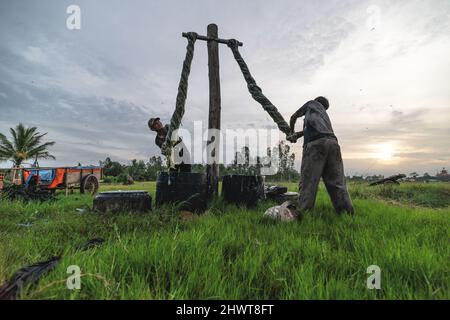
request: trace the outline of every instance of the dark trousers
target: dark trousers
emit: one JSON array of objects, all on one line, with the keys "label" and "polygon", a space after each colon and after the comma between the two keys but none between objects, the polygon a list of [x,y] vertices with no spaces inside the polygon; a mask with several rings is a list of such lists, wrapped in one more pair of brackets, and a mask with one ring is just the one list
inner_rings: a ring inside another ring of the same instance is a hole
[{"label": "dark trousers", "polygon": [[353,213],[354,211],[352,203],[346,187],[343,163],[339,144],[335,139],[329,138],[321,138],[308,143],[304,148],[301,169],[301,174],[299,202],[299,210],[301,211],[310,209],[314,207],[316,197],[320,178],[322,178],[335,210],[339,213],[343,211]]}]

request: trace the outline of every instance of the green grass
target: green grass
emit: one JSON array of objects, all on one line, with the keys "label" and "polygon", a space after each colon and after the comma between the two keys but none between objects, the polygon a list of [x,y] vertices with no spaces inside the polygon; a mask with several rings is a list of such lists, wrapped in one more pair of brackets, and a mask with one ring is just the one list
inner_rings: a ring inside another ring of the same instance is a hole
[{"label": "green grass", "polygon": [[400,185],[391,184],[374,186],[370,187],[364,184],[353,184],[350,189],[353,196],[366,199],[369,198],[378,198],[390,201],[394,203],[399,203],[406,204],[411,206],[415,205],[436,208],[444,208],[450,206],[450,185],[442,183],[404,183]]},{"label": "green grass", "polygon": [[[264,203],[252,211],[215,201],[208,212],[185,222],[173,208],[165,207],[148,214],[114,214],[101,215],[91,212],[77,212],[75,208],[88,208],[93,204],[90,196],[75,194],[66,197],[61,194],[56,202],[42,203],[0,202],[0,284],[8,279],[22,266],[62,254],[63,258],[57,268],[42,279],[36,287],[26,288],[21,297],[25,299],[450,299],[449,263],[450,207],[446,196],[450,186],[442,184],[406,184],[388,189],[381,187],[371,188],[353,183],[350,188],[356,211],[356,216],[335,215],[324,187],[320,187],[315,209],[308,213],[301,222],[285,223],[268,220],[261,215],[272,203]],[[83,273],[81,290],[67,290],[65,283],[68,265],[78,265]],[[372,264],[381,267],[381,290],[367,290],[366,285],[366,268]],[[101,190],[148,190],[154,197],[155,183],[137,183],[132,186],[103,185]],[[105,245],[83,252],[76,251],[76,247],[93,237],[106,238]],[[32,223],[31,227],[18,226],[22,223]],[[295,191],[295,184],[287,184],[291,190]]]}]

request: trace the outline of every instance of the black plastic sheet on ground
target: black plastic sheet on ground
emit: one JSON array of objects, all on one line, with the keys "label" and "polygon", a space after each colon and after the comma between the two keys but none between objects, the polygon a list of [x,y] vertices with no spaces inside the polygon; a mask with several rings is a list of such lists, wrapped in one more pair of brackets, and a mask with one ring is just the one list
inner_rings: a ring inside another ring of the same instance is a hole
[{"label": "black plastic sheet on ground", "polygon": [[24,286],[31,285],[36,285],[41,278],[47,273],[55,268],[61,258],[60,256],[55,256],[48,260],[43,262],[41,262],[28,266],[22,268],[18,271],[14,275],[10,281],[0,287],[0,300],[15,300],[18,296],[21,290]]},{"label": "black plastic sheet on ground", "polygon": [[[30,285],[37,285],[37,284],[41,278],[54,269],[61,259],[61,256],[55,256],[48,260],[27,266],[22,268],[14,274],[10,281],[1,286],[0,287],[0,300],[15,300],[19,295],[23,287]],[[79,251],[85,251],[101,245],[104,243],[104,239],[100,238],[93,238],[75,249]]]}]

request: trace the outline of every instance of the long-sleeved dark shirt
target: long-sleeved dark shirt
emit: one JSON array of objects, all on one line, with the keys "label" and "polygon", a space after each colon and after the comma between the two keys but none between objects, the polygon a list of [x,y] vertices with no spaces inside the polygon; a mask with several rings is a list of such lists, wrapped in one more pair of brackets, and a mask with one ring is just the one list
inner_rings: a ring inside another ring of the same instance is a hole
[{"label": "long-sleeved dark shirt", "polygon": [[161,148],[163,144],[164,143],[166,138],[164,137],[166,136],[169,129],[169,125],[167,123],[164,127],[165,134],[163,139],[162,137],[161,137],[157,134],[155,138],[155,144],[159,147]]},{"label": "long-sleeved dark shirt", "polygon": [[312,141],[325,137],[329,137],[337,140],[332,127],[331,122],[324,106],[320,103],[314,100],[311,100],[306,103],[292,115],[291,120],[291,127],[293,127],[295,120],[300,117],[305,116],[303,128],[304,136],[304,145]]},{"label": "long-sleeved dark shirt", "polygon": [[[163,139],[162,137],[161,137],[157,134],[155,138],[155,144],[160,148],[162,148],[162,146],[166,139],[166,136],[169,130],[169,126],[167,123],[164,127],[165,134]],[[183,143],[180,137],[179,140],[176,142],[175,142],[173,146],[175,146],[181,143],[181,146],[179,156],[181,156],[182,158],[185,148],[189,158],[189,152],[186,147]]]}]

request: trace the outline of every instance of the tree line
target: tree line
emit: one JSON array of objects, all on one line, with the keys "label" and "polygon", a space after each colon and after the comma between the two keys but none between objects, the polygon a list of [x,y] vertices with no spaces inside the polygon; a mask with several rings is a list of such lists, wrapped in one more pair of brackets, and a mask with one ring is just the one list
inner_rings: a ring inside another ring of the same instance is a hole
[{"label": "tree line", "polygon": [[[109,157],[99,163],[103,168],[104,182],[109,183],[128,183],[130,178],[134,181],[152,181],[156,180],[159,172],[167,169],[164,160],[161,156],[152,156],[148,161],[133,159],[129,164],[122,164],[118,161],[114,161]],[[269,156],[275,152],[278,156],[278,172],[274,175],[266,176],[266,180],[271,181],[297,181],[299,178],[299,173],[295,168],[295,155],[289,146],[283,140],[280,144],[267,152]],[[251,159],[250,154],[250,148],[244,147],[240,152],[236,152],[234,161],[229,165],[219,164],[219,171],[221,176],[233,174],[260,174],[263,165],[260,158]],[[192,172],[206,172],[206,164],[192,164]]]}]

